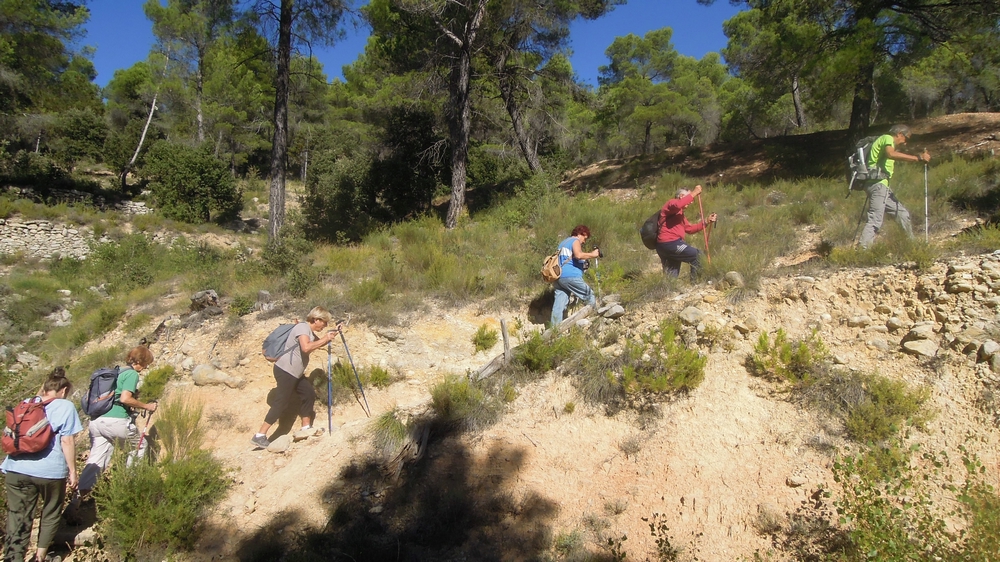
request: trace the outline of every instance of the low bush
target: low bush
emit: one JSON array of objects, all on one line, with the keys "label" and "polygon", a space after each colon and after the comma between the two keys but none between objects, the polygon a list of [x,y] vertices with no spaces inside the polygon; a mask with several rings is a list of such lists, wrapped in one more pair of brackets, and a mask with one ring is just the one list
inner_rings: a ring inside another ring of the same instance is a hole
[{"label": "low bush", "polygon": [[[157,418],[156,427],[158,457],[160,461],[167,463],[185,459],[199,451],[203,441],[204,433],[200,423],[203,409],[201,403],[191,403],[181,398],[175,398],[159,406],[156,413]],[[160,371],[164,373],[169,371]]]},{"label": "low bush", "polygon": [[761,333],[753,352],[744,363],[751,375],[796,383],[809,381],[821,366],[828,356],[828,351],[816,332],[812,333],[808,339],[790,342],[783,329],[778,329],[772,342],[766,333]]},{"label": "low bush", "polygon": [[143,376],[143,383],[141,389],[141,397],[144,402],[156,401],[162,398],[167,382],[176,376],[175,368],[171,364],[167,364],[152,369]]},{"label": "low bush", "polygon": [[695,350],[689,349],[679,340],[677,332],[681,324],[676,319],[663,321],[657,329],[643,336],[640,342],[631,341],[627,344],[622,369],[622,385],[627,393],[687,392],[698,386],[704,379],[704,369],[708,359]]},{"label": "low bush", "polygon": [[395,457],[406,440],[407,434],[407,427],[399,418],[399,411],[394,407],[392,410],[385,412],[374,419],[369,426],[369,433],[372,444],[377,454],[384,460],[389,460]]},{"label": "low bush", "polygon": [[164,553],[189,550],[194,547],[202,528],[200,524],[208,508],[220,500],[229,485],[221,464],[206,451],[194,449],[186,457],[160,463],[138,462],[129,467],[122,450],[115,455],[105,481],[94,492],[100,516],[99,527],[108,544],[129,559],[162,559]]},{"label": "low bush", "polygon": [[486,324],[482,324],[473,336],[472,341],[476,352],[487,351],[491,349],[495,346],[499,339],[498,332]]},{"label": "low bush", "polygon": [[498,419],[503,407],[503,402],[495,395],[486,393],[480,386],[467,378],[456,375],[449,375],[446,379],[433,387],[431,391],[431,405],[438,418],[447,423],[471,429],[478,429],[490,425]]}]

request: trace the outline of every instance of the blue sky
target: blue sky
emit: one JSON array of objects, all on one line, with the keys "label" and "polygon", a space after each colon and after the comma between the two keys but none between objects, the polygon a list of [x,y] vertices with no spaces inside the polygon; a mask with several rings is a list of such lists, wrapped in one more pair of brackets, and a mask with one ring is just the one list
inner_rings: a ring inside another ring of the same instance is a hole
[{"label": "blue sky", "polygon": [[[627,4],[619,6],[606,16],[594,21],[581,21],[574,23],[571,29],[572,64],[580,79],[589,84],[596,85],[599,66],[608,63],[604,52],[616,37],[632,33],[640,36],[651,30],[667,27],[673,28],[673,44],[680,53],[698,58],[709,52],[721,50],[727,42],[720,25],[739,11],[726,0],[718,0],[710,7],[701,6],[694,0],[628,0]],[[94,62],[98,75],[96,82],[103,87],[111,79],[115,70],[129,67],[136,62],[146,58],[154,41],[151,27],[142,10],[143,0],[88,0],[91,18],[86,26],[87,32],[80,44],[96,47]],[[348,37],[333,47],[315,53],[330,78],[342,77],[341,67],[352,63],[363,50],[367,34],[366,30],[349,30]]]}]

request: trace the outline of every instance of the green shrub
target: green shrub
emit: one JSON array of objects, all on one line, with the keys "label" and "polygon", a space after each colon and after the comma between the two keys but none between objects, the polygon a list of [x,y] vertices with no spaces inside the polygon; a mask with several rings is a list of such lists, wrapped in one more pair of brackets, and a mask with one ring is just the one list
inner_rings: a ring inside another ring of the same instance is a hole
[{"label": "green shrub", "polygon": [[158,209],[165,217],[189,223],[230,220],[236,217],[242,207],[242,196],[231,173],[225,163],[217,159],[207,150],[162,141],[153,145],[146,157],[146,163],[142,170],[142,175],[150,179],[149,186]]},{"label": "green shrub", "polygon": [[772,344],[766,333],[761,333],[753,353],[747,358],[746,365],[748,370],[752,375],[797,383],[809,381],[821,364],[828,356],[828,351],[816,332],[812,333],[808,339],[799,341],[789,341],[783,329],[778,329]]},{"label": "green shrub", "polygon": [[662,321],[658,329],[642,337],[641,343],[629,342],[626,347],[626,363],[622,368],[622,385],[626,392],[633,393],[687,392],[697,387],[704,380],[704,368],[708,359],[695,350],[689,349],[680,342],[676,332],[681,324],[675,319]]},{"label": "green shrub", "polygon": [[144,402],[156,401],[162,398],[167,383],[177,375],[174,366],[167,364],[152,369],[143,376],[143,384],[141,390],[141,397]]},{"label": "green shrub", "polygon": [[488,394],[478,385],[467,378],[455,375],[449,375],[446,379],[433,387],[431,391],[431,407],[440,419],[449,423],[475,429],[489,425],[498,419],[502,408],[502,402],[494,396]]},{"label": "green shrub", "polygon": [[855,405],[849,409],[846,424],[848,435],[856,441],[864,443],[869,442],[880,442],[898,433],[902,428],[904,422],[920,424],[925,418],[920,415],[922,406],[929,397],[930,391],[926,387],[911,391],[903,381],[894,381],[878,376],[870,376],[864,381],[864,397]]},{"label": "green shrub", "polygon": [[384,459],[391,459],[396,456],[406,439],[407,435],[407,429],[405,425],[399,418],[399,414],[396,408],[386,412],[377,417],[370,423],[369,432],[372,444],[377,453]]},{"label": "green shrub", "polygon": [[382,389],[387,388],[392,382],[392,377],[390,372],[386,369],[376,365],[377,366],[370,366],[368,370],[367,377],[373,387]]},{"label": "green shrub", "polygon": [[236,295],[233,299],[229,306],[230,311],[237,316],[242,317],[253,312],[257,300],[253,297],[244,295]]},{"label": "green shrub", "polygon": [[190,403],[181,398],[175,398],[157,408],[157,419],[156,426],[157,434],[158,456],[160,461],[168,463],[188,458],[200,450],[204,435],[204,431],[200,424],[203,409],[201,403]]},{"label": "green shrub", "polygon": [[583,333],[578,330],[572,330],[549,341],[545,340],[540,333],[535,332],[525,341],[514,350],[514,362],[534,372],[546,372],[556,367],[562,362],[587,346]]},{"label": "green shrub", "polygon": [[155,556],[159,559],[163,550],[171,551],[188,550],[194,547],[202,527],[200,523],[208,508],[222,498],[229,484],[221,464],[206,451],[193,449],[186,457],[160,463],[139,462],[127,467],[125,452],[119,451],[113,460],[105,481],[95,489],[95,497],[100,515],[100,528],[109,545],[125,555],[139,559]]},{"label": "green shrub", "polygon": [[476,352],[487,351],[493,348],[497,343],[499,338],[498,333],[495,329],[491,328],[486,324],[482,324],[473,336],[472,341]]}]

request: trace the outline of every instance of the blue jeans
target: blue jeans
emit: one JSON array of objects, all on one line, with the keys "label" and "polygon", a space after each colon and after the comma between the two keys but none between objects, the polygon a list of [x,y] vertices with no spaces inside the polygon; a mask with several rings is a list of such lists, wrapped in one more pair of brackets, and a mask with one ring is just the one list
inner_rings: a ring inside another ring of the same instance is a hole
[{"label": "blue jeans", "polygon": [[561,277],[554,282],[555,296],[552,309],[551,322],[552,326],[556,326],[562,322],[564,312],[569,300],[569,294],[571,293],[588,304],[593,305],[597,302],[590,287],[584,282],[582,277],[573,277],[563,278]]}]

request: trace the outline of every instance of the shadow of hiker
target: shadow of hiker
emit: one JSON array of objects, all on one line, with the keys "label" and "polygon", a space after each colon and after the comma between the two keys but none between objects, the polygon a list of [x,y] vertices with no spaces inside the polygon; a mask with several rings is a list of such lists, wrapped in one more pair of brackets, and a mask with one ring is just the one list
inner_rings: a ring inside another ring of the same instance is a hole
[{"label": "shadow of hiker", "polygon": [[322,497],[334,507],[325,527],[291,537],[289,533],[276,533],[277,519],[244,541],[237,551],[238,559],[250,562],[279,559],[298,560],[366,560],[423,561],[464,559],[485,561],[539,559],[550,546],[552,539],[551,521],[558,511],[557,503],[534,492],[519,496],[512,490],[525,461],[525,449],[501,444],[494,445],[485,457],[476,459],[467,448],[456,440],[443,436],[432,442],[434,450],[406,468],[397,482],[385,474],[380,464],[370,460],[359,460],[345,467],[323,492]]}]

